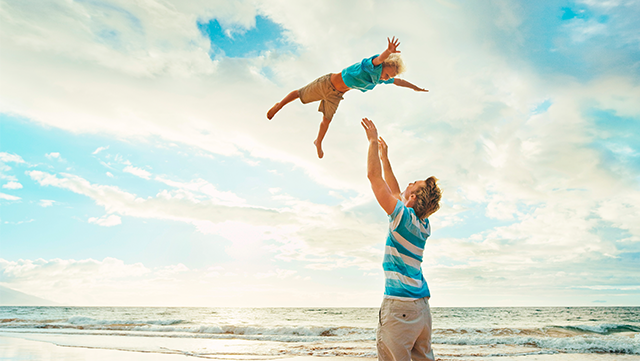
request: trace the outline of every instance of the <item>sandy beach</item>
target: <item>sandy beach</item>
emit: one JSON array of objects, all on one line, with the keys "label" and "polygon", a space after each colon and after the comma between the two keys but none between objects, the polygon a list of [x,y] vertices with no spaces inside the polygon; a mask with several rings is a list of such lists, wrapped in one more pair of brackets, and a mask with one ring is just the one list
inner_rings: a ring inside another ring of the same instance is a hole
[{"label": "sandy beach", "polygon": [[[234,361],[243,360],[277,360],[300,361],[317,361],[330,359],[334,361],[372,361],[376,358],[354,357],[333,357],[299,356],[270,357],[258,356],[252,358],[245,355],[241,357],[232,355],[232,350],[226,355],[221,354],[215,355],[196,355],[181,353],[176,350],[158,350],[154,352],[145,352],[137,351],[83,347],[60,346],[51,342],[26,339],[27,335],[12,335],[2,334],[0,338],[0,360],[15,361],[33,360],[50,361],[58,360],[73,361],[89,360],[96,361],[108,361],[112,360],[125,361],[169,361],[192,360],[196,358]],[[640,360],[640,356],[634,355],[608,354],[574,354],[564,353],[540,355],[512,356],[481,356],[481,351],[478,356],[471,357],[457,357],[437,356],[437,360],[444,361],[625,361]],[[446,353],[445,345],[433,345]],[[220,340],[214,340],[221,344],[225,342]]]}]

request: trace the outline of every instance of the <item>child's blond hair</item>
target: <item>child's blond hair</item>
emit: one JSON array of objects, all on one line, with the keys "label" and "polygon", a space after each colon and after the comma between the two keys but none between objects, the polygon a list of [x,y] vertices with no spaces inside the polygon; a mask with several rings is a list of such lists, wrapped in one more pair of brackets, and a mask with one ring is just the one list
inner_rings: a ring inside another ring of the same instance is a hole
[{"label": "child's blond hair", "polygon": [[383,67],[388,66],[394,68],[396,71],[396,75],[403,73],[406,69],[400,54],[394,53],[388,56],[382,63]]}]

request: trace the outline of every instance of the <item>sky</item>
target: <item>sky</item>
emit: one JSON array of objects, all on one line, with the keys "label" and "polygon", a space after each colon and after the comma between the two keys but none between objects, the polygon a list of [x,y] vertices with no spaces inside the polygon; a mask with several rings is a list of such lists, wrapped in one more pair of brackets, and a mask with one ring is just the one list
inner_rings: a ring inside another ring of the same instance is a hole
[{"label": "sky", "polygon": [[[437,0],[365,1],[151,0],[136,2],[120,0],[0,0],[0,285],[65,305],[260,307],[377,307],[382,299],[385,278],[381,267],[388,222],[385,212],[376,203],[366,176],[367,141],[359,119],[372,118],[389,147],[389,156],[400,185],[435,175],[443,191],[441,209],[430,217],[432,232],[424,253],[423,272],[431,290],[432,307],[578,306],[640,305],[640,29],[640,1],[485,1]],[[321,117],[316,104],[290,103],[268,122],[265,112],[292,90],[383,51],[390,36],[397,36],[407,71],[399,77],[430,90],[427,94],[391,85],[380,85],[370,92],[346,92],[324,140],[324,159],[317,159],[314,143]]]}]

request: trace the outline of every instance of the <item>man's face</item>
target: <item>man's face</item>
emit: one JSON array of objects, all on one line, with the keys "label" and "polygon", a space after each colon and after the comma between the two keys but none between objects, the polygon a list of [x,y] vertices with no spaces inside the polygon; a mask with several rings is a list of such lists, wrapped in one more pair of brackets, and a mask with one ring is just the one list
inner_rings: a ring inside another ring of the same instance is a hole
[{"label": "man's face", "polygon": [[405,201],[409,200],[412,194],[419,189],[426,186],[426,181],[422,180],[420,180],[408,184],[408,185],[402,195],[403,200]]},{"label": "man's face", "polygon": [[397,75],[395,69],[392,67],[388,66],[384,66],[382,70],[381,76],[380,79],[385,81],[391,78],[393,78]]}]

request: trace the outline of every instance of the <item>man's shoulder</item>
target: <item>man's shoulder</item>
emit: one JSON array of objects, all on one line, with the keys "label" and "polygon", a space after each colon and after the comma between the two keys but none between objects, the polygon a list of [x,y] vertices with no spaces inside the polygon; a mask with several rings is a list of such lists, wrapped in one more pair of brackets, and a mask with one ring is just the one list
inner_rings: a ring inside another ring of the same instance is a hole
[{"label": "man's shoulder", "polygon": [[397,201],[396,207],[391,215],[389,215],[391,222],[395,222],[397,226],[401,224],[406,228],[413,227],[423,230],[427,229],[429,225],[429,221],[427,218],[421,219],[417,216],[414,209],[407,206],[399,200]]}]

